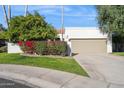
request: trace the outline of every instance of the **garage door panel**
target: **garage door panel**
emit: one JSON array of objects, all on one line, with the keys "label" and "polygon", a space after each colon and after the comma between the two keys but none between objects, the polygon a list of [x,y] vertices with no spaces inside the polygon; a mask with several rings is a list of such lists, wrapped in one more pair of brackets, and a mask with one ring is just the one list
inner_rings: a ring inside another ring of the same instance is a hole
[{"label": "garage door panel", "polygon": [[71,40],[72,46],[72,52],[75,53],[106,53],[106,40],[85,40],[81,39],[83,40]]}]

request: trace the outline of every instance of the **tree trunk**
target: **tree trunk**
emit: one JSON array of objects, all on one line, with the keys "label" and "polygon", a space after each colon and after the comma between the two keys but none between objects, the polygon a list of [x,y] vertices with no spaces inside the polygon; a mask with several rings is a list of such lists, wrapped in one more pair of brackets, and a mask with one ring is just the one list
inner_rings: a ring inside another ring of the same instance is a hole
[{"label": "tree trunk", "polygon": [[5,7],[5,5],[2,5],[3,10],[4,14],[4,17],[8,28],[9,24],[8,19]]}]

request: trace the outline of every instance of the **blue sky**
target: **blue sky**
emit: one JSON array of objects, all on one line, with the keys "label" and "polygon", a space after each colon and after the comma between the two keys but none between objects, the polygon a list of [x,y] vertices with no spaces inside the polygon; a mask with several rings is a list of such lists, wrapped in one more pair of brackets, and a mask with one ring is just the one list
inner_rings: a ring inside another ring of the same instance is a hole
[{"label": "blue sky", "polygon": [[[64,7],[64,26],[67,27],[96,27],[98,26],[96,18],[97,16],[97,12],[95,6],[91,5],[67,5],[65,6]],[[46,21],[54,26],[54,27],[59,28],[61,27],[61,6],[56,6],[50,5],[52,6],[44,5],[30,5],[28,6],[28,10],[30,13],[34,13],[34,11],[38,11],[42,16],[44,16]],[[12,16],[24,15],[24,7],[26,6],[20,5],[13,5],[12,7],[11,5]],[[5,27],[6,25],[5,20],[3,14],[2,6],[0,4],[0,23],[2,23]],[[6,9],[7,11],[7,7],[6,5]]]}]

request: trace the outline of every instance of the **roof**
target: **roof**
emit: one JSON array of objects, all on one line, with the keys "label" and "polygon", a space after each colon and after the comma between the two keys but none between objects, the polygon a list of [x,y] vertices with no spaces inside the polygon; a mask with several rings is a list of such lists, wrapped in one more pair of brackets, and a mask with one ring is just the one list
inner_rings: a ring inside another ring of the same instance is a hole
[{"label": "roof", "polygon": [[64,34],[65,33],[65,29],[57,29],[58,34]]}]

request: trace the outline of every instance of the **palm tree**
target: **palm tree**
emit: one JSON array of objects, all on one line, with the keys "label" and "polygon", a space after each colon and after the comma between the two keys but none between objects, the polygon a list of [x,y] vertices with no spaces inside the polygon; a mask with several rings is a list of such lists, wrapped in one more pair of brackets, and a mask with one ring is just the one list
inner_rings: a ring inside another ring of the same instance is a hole
[{"label": "palm tree", "polygon": [[2,5],[3,10],[4,14],[4,17],[7,24],[7,28],[9,25],[7,14],[5,7],[5,5]]}]

